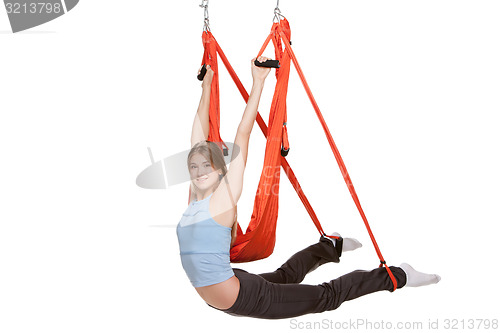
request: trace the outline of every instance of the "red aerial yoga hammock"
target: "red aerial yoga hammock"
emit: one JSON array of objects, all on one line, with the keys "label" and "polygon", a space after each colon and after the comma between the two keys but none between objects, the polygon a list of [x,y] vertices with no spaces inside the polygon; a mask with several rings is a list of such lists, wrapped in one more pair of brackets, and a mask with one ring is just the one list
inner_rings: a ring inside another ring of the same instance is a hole
[{"label": "red aerial yoga hammock", "polygon": [[[284,168],[285,173],[299,196],[317,229],[321,235],[332,238],[338,237],[326,235],[316,215],[285,157],[289,147],[286,126],[286,100],[291,61],[293,63],[322,126],[348,188],[366,227],[380,261],[380,267],[385,266],[396,291],[397,285],[396,280],[385,261],[372,232],[344,163],[303,74],[290,44],[290,28],[287,20],[283,18],[273,24],[271,31],[259,52],[257,56],[261,56],[271,40],[275,49],[275,55],[280,64],[276,71],[277,80],[267,126],[258,112],[256,120],[267,139],[263,169],[254,203],[254,208],[250,222],[244,234],[238,224],[237,236],[230,252],[231,262],[247,262],[267,258],[273,251],[275,243],[276,225],[278,214],[278,199],[280,175],[280,166]],[[202,64],[210,65],[214,73],[211,90],[209,116],[210,130],[208,140],[219,144],[222,150],[225,145],[220,137],[220,122],[219,89],[217,57],[218,54],[246,102],[249,96],[219,45],[209,30],[205,30],[202,35],[204,52]]]}]

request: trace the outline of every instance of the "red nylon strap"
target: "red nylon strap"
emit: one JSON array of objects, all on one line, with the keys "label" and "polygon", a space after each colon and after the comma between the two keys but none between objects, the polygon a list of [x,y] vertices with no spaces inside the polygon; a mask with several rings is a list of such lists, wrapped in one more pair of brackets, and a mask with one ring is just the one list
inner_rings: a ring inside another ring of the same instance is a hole
[{"label": "red nylon strap", "polygon": [[290,147],[289,144],[288,138],[287,129],[286,125],[283,125],[283,131],[282,138],[283,136],[282,142],[282,146],[284,150],[289,150]]},{"label": "red nylon strap", "polygon": [[[290,182],[295,190],[315,226],[320,234],[332,238],[337,239],[337,236],[328,236],[324,231],[320,222],[304,192],[291,167],[285,157],[281,157],[281,165]],[[248,102],[249,95],[229,62],[222,49],[215,39],[214,40],[217,46],[217,52],[220,58],[241,94],[245,102]],[[267,138],[268,128],[259,112],[257,114],[256,121],[265,137]],[[273,33],[270,33],[258,54],[261,56],[273,36]]]},{"label": "red nylon strap", "polygon": [[[281,30],[280,32],[281,37],[285,45],[285,49],[290,56],[293,62],[309,98],[326,135],[328,141],[336,159],[350,193],[362,218],[374,246],[376,252],[381,262],[385,263],[385,261],[369,225],[367,218],[362,208],[356,192],[339,151],[338,150],[330,132],[323,117],[310,88],[306,80],[301,68],[285,34]],[[387,264],[384,264],[394,286],[395,291],[397,288],[397,282],[393,274],[387,265]]]}]

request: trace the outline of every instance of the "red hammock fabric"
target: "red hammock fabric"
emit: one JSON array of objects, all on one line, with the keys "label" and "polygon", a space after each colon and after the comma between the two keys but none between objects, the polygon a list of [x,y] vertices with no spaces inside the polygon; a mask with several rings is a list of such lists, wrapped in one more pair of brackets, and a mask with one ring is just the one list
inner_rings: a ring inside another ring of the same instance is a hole
[{"label": "red hammock fabric", "polygon": [[[266,146],[263,169],[260,179],[251,220],[245,233],[239,227],[236,240],[231,250],[231,261],[236,262],[242,262],[252,258],[260,259],[268,257],[273,251],[275,243],[275,234],[278,215],[281,155],[281,149],[283,133],[283,127],[286,111],[286,99],[290,68],[290,58],[288,54],[283,52],[281,45],[281,38],[278,31],[279,24],[275,22],[270,36],[275,46],[275,59],[280,60],[280,68],[276,69],[277,81],[269,115]],[[262,48],[265,49],[270,38]]]},{"label": "red hammock fabric", "polygon": [[[338,237],[326,235],[319,221],[286,159],[280,154],[281,148],[287,150],[289,146],[286,127],[286,99],[291,60],[295,66],[310,100],[320,121],[349,190],[364,222],[380,261],[380,267],[385,266],[396,290],[397,282],[385,261],[375,239],[362,208],[347,170],[316,102],[290,45],[290,28],[287,20],[283,19],[278,23],[274,23],[270,33],[258,55],[262,55],[268,44],[272,39],[274,45],[276,59],[280,61],[280,68],[276,70],[277,82],[269,117],[269,129],[258,112],[256,120],[267,139],[263,170],[260,179],[251,220],[244,234],[239,226],[236,240],[231,250],[231,262],[246,262],[266,258],[274,251],[276,226],[278,212],[278,205],[280,170],[281,165],[304,205],[320,234],[332,238]],[[223,142],[219,135],[220,121],[219,93],[217,55],[219,55],[244,99],[248,102],[248,94],[210,31],[204,31],[202,37],[205,50],[202,63],[211,66],[214,71],[214,76],[212,84],[210,107],[210,131],[208,140],[216,142]]]},{"label": "red hammock fabric", "polygon": [[219,92],[219,75],[217,59],[217,43],[210,31],[202,34],[202,39],[204,47],[204,52],[202,64],[210,65],[212,70],[214,71],[211,89],[209,115],[209,133],[208,140],[216,143],[220,146],[221,150],[223,142],[220,136],[220,115]]}]

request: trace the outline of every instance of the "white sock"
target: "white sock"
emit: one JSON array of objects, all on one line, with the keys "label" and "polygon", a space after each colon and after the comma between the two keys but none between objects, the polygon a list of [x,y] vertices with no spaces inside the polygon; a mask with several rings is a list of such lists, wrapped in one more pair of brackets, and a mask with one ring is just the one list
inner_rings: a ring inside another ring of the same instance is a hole
[{"label": "white sock", "polygon": [[416,271],[413,267],[406,263],[401,263],[400,267],[406,274],[407,278],[407,282],[405,286],[410,287],[417,287],[429,285],[438,283],[441,279],[440,275],[434,274],[428,274]]},{"label": "white sock", "polygon": [[[353,238],[343,238],[343,243],[342,252],[352,251],[362,247],[362,244],[357,240]],[[336,239],[328,238],[326,238],[333,242],[334,247],[336,244]],[[331,235],[340,237],[340,234],[335,232]]]},{"label": "white sock", "polygon": [[361,243],[357,240],[353,238],[344,238],[343,241],[343,252],[352,251],[362,247],[362,243]]}]

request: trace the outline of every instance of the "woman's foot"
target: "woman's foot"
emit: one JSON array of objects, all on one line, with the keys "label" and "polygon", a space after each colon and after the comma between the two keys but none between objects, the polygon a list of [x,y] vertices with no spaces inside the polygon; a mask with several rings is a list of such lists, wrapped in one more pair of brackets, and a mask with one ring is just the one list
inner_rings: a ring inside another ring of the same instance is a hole
[{"label": "woman's foot", "polygon": [[441,279],[440,275],[434,274],[428,274],[416,271],[413,267],[406,263],[401,263],[400,267],[406,274],[407,278],[406,287],[417,287],[429,285],[438,283]]},{"label": "woman's foot", "polygon": [[348,251],[352,251],[362,247],[362,243],[361,243],[357,240],[353,238],[344,238],[343,241],[343,250],[344,252]]},{"label": "woman's foot", "polygon": [[[342,252],[352,251],[362,247],[362,244],[357,240],[353,238],[343,238]],[[329,238],[325,237],[333,243],[334,247],[336,246],[336,239]],[[340,234],[335,232],[331,235],[341,237]]]}]

